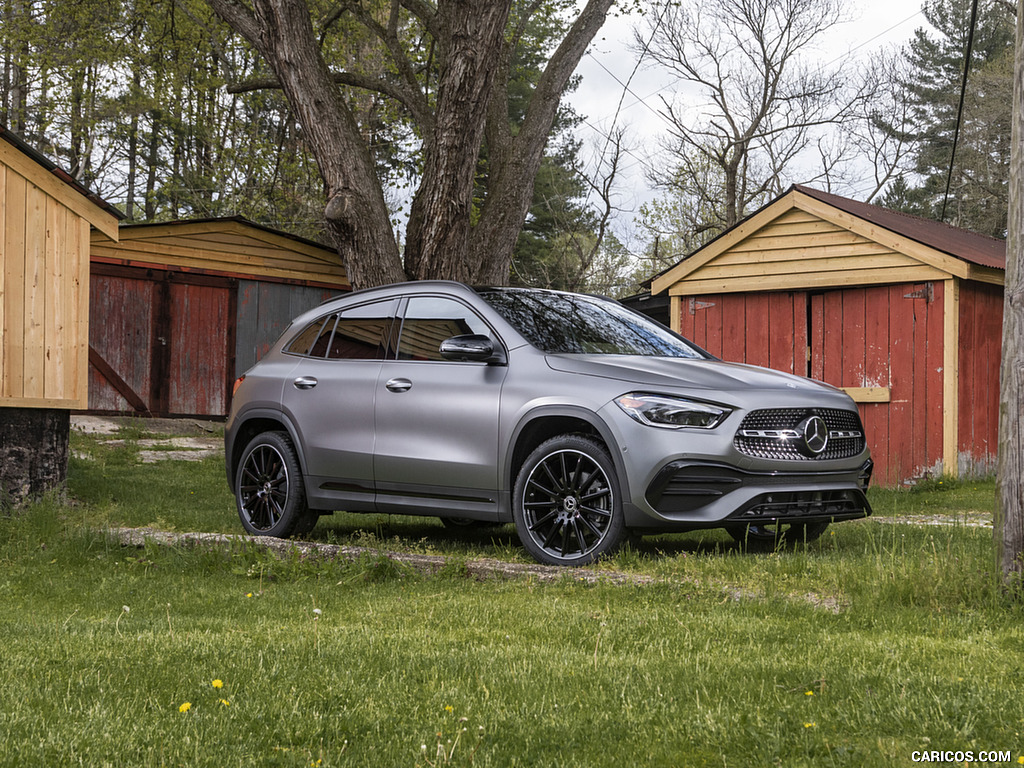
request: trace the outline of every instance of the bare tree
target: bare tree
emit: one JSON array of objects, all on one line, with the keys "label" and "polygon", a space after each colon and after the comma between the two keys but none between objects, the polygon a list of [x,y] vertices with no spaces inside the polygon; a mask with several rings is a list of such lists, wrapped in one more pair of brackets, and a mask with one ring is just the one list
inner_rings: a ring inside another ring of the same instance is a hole
[{"label": "bare tree", "polygon": [[[507,86],[512,74],[513,54],[532,15],[552,5],[539,0],[515,3],[511,0],[385,0],[376,4],[341,0],[316,30],[307,0],[207,0],[214,9],[262,54],[301,124],[324,181],[328,200],[325,212],[329,230],[355,286],[431,277],[498,283],[506,282],[514,244],[531,201],[533,182],[564,91],[587,45],[602,25],[613,0],[589,0],[572,21],[532,91],[524,119],[512,130]],[[392,232],[388,209],[361,126],[339,86],[369,89],[395,102],[409,115],[422,142],[420,182],[413,198],[402,257]],[[378,73],[330,71],[319,45],[328,27],[342,19],[362,26],[377,39],[386,64]],[[482,204],[473,198],[482,143],[487,142],[487,195]]]},{"label": "bare tree", "polygon": [[[786,188],[785,172],[808,149],[821,154],[823,177],[835,171],[835,148],[819,141],[814,129],[846,120],[861,97],[845,95],[847,80],[839,70],[828,72],[808,62],[806,57],[817,38],[842,20],[842,0],[692,0],[667,4],[661,14],[650,14],[647,34],[637,33],[637,41],[656,62],[676,76],[682,86],[674,98],[663,98],[664,112],[671,125],[667,147],[672,159],[669,168],[654,172],[654,180],[670,190],[679,186],[698,196],[693,205],[715,211],[715,220],[705,224],[718,230],[734,225],[753,207]],[[705,181],[709,167],[720,180],[709,187]],[[701,105],[695,108],[693,91],[699,92]]]},{"label": "bare tree", "polygon": [[1021,270],[1024,265],[1024,4],[1020,4],[1017,11],[1016,44],[1009,193],[1007,256],[1005,284],[1001,371],[996,519],[994,527],[1000,568],[1005,585],[1020,592],[1022,588],[1021,578],[1024,573],[1024,426],[1022,422],[1021,405],[1024,394],[1024,274]]},{"label": "bare tree", "polygon": [[873,173],[872,188],[863,196],[864,202],[872,202],[894,179],[913,169],[913,107],[906,94],[905,83],[908,79],[906,57],[900,54],[882,53],[869,63],[863,75],[865,82],[873,84],[872,98],[859,101],[856,117],[851,123],[851,140],[860,157],[868,160]]}]

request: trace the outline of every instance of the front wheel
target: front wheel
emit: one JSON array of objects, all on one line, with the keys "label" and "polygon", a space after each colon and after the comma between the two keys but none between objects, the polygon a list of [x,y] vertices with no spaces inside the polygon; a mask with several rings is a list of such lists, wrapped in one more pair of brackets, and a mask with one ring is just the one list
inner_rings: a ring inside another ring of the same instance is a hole
[{"label": "front wheel", "polygon": [[781,523],[738,525],[729,526],[727,530],[734,539],[752,551],[772,551],[781,546],[810,543],[818,539],[828,527],[829,521],[802,523]]},{"label": "front wheel", "polygon": [[518,535],[526,550],[539,562],[555,565],[580,565],[592,563],[602,556],[614,552],[622,542],[625,532],[619,484],[610,454],[602,444],[587,436],[568,434],[549,439],[531,453],[518,473],[513,493],[513,514]]},{"label": "front wheel", "polygon": [[283,432],[265,432],[254,437],[245,448],[237,470],[235,486],[236,507],[243,526],[250,534],[283,537],[309,532],[315,524],[316,516],[307,508],[303,483],[297,455],[287,434]]}]

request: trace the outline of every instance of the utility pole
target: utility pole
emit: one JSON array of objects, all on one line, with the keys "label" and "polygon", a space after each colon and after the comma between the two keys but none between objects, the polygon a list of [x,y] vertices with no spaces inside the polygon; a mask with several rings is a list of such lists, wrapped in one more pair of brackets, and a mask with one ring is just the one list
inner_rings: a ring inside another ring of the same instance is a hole
[{"label": "utility pole", "polygon": [[999,565],[1004,586],[1011,591],[1024,596],[1024,424],[1022,420],[1024,405],[1024,242],[1024,1],[1018,2],[1017,17],[1009,192],[1008,228],[1001,365],[997,495],[996,504],[995,534]]}]

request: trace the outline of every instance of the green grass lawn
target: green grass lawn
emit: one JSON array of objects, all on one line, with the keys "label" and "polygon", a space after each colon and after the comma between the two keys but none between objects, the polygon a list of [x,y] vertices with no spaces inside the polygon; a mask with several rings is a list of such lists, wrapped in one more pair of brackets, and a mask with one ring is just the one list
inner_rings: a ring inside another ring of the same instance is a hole
[{"label": "green grass lawn", "polygon": [[[655,578],[647,585],[463,578],[457,566],[427,577],[373,554],[355,562],[275,560],[258,549],[121,548],[101,530],[103,525],[158,525],[172,530],[240,531],[218,460],[140,465],[131,441],[114,449],[78,435],[69,483],[73,504],[47,499],[15,517],[0,517],[0,670],[0,764],[111,766],[469,766],[905,766],[919,750],[1010,751],[1013,766],[1024,751],[1024,612],[997,588],[991,530],[967,525],[973,514],[991,514],[993,483],[935,483],[921,490],[872,495],[879,515],[950,514],[954,525],[930,526],[858,521],[833,526],[819,543],[775,554],[745,555],[720,533],[650,538],[598,567]],[[509,527],[455,539],[434,520],[340,515],[321,522],[314,534],[322,540],[452,555],[454,561],[481,555],[526,561]]]}]

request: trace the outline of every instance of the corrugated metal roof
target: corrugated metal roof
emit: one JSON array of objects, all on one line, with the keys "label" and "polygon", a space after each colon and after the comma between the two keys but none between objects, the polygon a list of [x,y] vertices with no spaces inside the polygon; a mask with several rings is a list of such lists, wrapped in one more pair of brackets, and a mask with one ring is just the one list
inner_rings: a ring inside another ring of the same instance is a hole
[{"label": "corrugated metal roof", "polygon": [[1005,270],[1006,244],[1004,240],[972,232],[935,221],[891,210],[799,185],[790,188],[845,212],[871,222],[888,230],[959,259],[982,266]]}]

